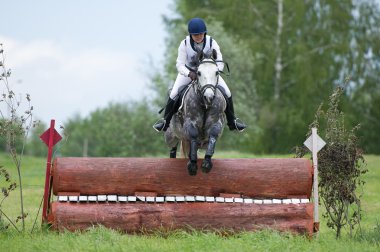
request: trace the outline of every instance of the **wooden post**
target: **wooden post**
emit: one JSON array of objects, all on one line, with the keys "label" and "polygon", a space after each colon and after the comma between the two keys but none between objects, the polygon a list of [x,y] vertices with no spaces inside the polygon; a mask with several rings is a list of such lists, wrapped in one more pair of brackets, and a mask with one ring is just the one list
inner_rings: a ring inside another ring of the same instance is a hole
[{"label": "wooden post", "polygon": [[317,234],[318,233],[319,229],[319,208],[318,179],[318,155],[317,157],[318,149],[318,141],[317,128],[312,128],[312,145],[313,145],[312,149],[312,154],[314,173],[313,182],[313,186],[314,206],[314,230]]},{"label": "wooden post", "polygon": [[46,167],[45,181],[44,196],[43,210],[42,215],[43,221],[47,222],[47,209],[49,204],[50,196],[50,181],[51,163],[53,144],[53,136],[54,132],[53,130],[55,126],[55,120],[51,120],[51,122],[49,130],[48,151]]},{"label": "wooden post", "polygon": [[314,172],[313,181],[313,186],[314,206],[314,232],[317,234],[319,230],[319,206],[318,185],[318,160],[317,153],[327,144],[318,136],[317,132],[317,128],[312,128],[312,132],[311,136],[308,137],[304,143],[305,146],[312,152],[313,168]]},{"label": "wooden post", "polygon": [[45,183],[44,194],[44,198],[42,216],[42,222],[48,222],[48,214],[51,191],[52,183],[51,169],[52,163],[51,164],[52,156],[53,146],[63,138],[59,135],[59,134],[55,129],[55,120],[52,119],[50,124],[50,128],[43,133],[40,137],[40,138],[48,147],[48,151],[46,167]]}]

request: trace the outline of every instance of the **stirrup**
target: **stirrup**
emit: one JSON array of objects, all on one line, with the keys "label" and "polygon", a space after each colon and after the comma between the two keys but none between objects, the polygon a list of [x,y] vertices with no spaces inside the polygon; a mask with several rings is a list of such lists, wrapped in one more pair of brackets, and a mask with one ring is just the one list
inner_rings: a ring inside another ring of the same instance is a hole
[{"label": "stirrup", "polygon": [[[152,126],[154,130],[155,130],[158,132],[164,131],[162,130],[165,128],[166,124],[166,120],[163,118],[160,119]],[[158,125],[161,124],[163,125]]]},{"label": "stirrup", "polygon": [[[234,125],[236,130],[239,132],[243,132],[247,126],[248,125],[246,125],[238,118],[237,117],[234,121]],[[240,127],[244,127],[241,129],[240,128],[239,130],[238,123],[242,126]]]}]

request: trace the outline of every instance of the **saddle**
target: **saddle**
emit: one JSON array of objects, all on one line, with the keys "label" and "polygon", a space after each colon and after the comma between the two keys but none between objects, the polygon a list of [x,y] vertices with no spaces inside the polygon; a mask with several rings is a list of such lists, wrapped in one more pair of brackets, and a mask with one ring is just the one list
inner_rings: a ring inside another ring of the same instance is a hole
[{"label": "saddle", "polygon": [[192,83],[189,83],[188,85],[181,87],[178,93],[178,95],[176,103],[176,104],[180,105],[178,107],[178,111],[181,111],[184,103],[184,98],[187,93],[191,87],[192,85]]}]

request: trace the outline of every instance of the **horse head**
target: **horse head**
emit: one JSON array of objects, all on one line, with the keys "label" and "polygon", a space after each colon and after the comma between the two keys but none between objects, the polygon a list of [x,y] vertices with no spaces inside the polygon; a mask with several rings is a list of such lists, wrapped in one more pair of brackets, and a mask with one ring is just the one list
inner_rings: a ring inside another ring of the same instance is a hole
[{"label": "horse head", "polygon": [[218,85],[219,71],[216,61],[215,62],[216,56],[216,51],[213,49],[213,53],[210,58],[206,58],[202,51],[198,56],[199,62],[197,72],[198,78],[197,85],[197,89],[198,93],[202,96],[206,106],[211,104],[213,100],[215,95],[216,87]]}]

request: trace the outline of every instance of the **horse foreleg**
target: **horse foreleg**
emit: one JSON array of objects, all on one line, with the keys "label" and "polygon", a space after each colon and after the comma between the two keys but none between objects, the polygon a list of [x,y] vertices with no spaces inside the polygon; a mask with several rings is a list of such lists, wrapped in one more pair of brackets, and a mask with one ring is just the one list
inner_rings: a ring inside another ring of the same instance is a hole
[{"label": "horse foreleg", "polygon": [[188,132],[189,132],[190,140],[189,160],[187,166],[189,174],[189,175],[194,176],[196,175],[198,167],[197,166],[197,154],[198,144],[197,140],[198,134],[198,130],[192,125],[191,125]]},{"label": "horse foreleg", "polygon": [[211,159],[214,153],[217,140],[218,137],[221,132],[222,127],[218,124],[215,124],[210,130],[209,136],[208,145],[204,160],[203,159],[202,166],[202,172],[206,173],[210,172],[213,166],[212,161]]}]

